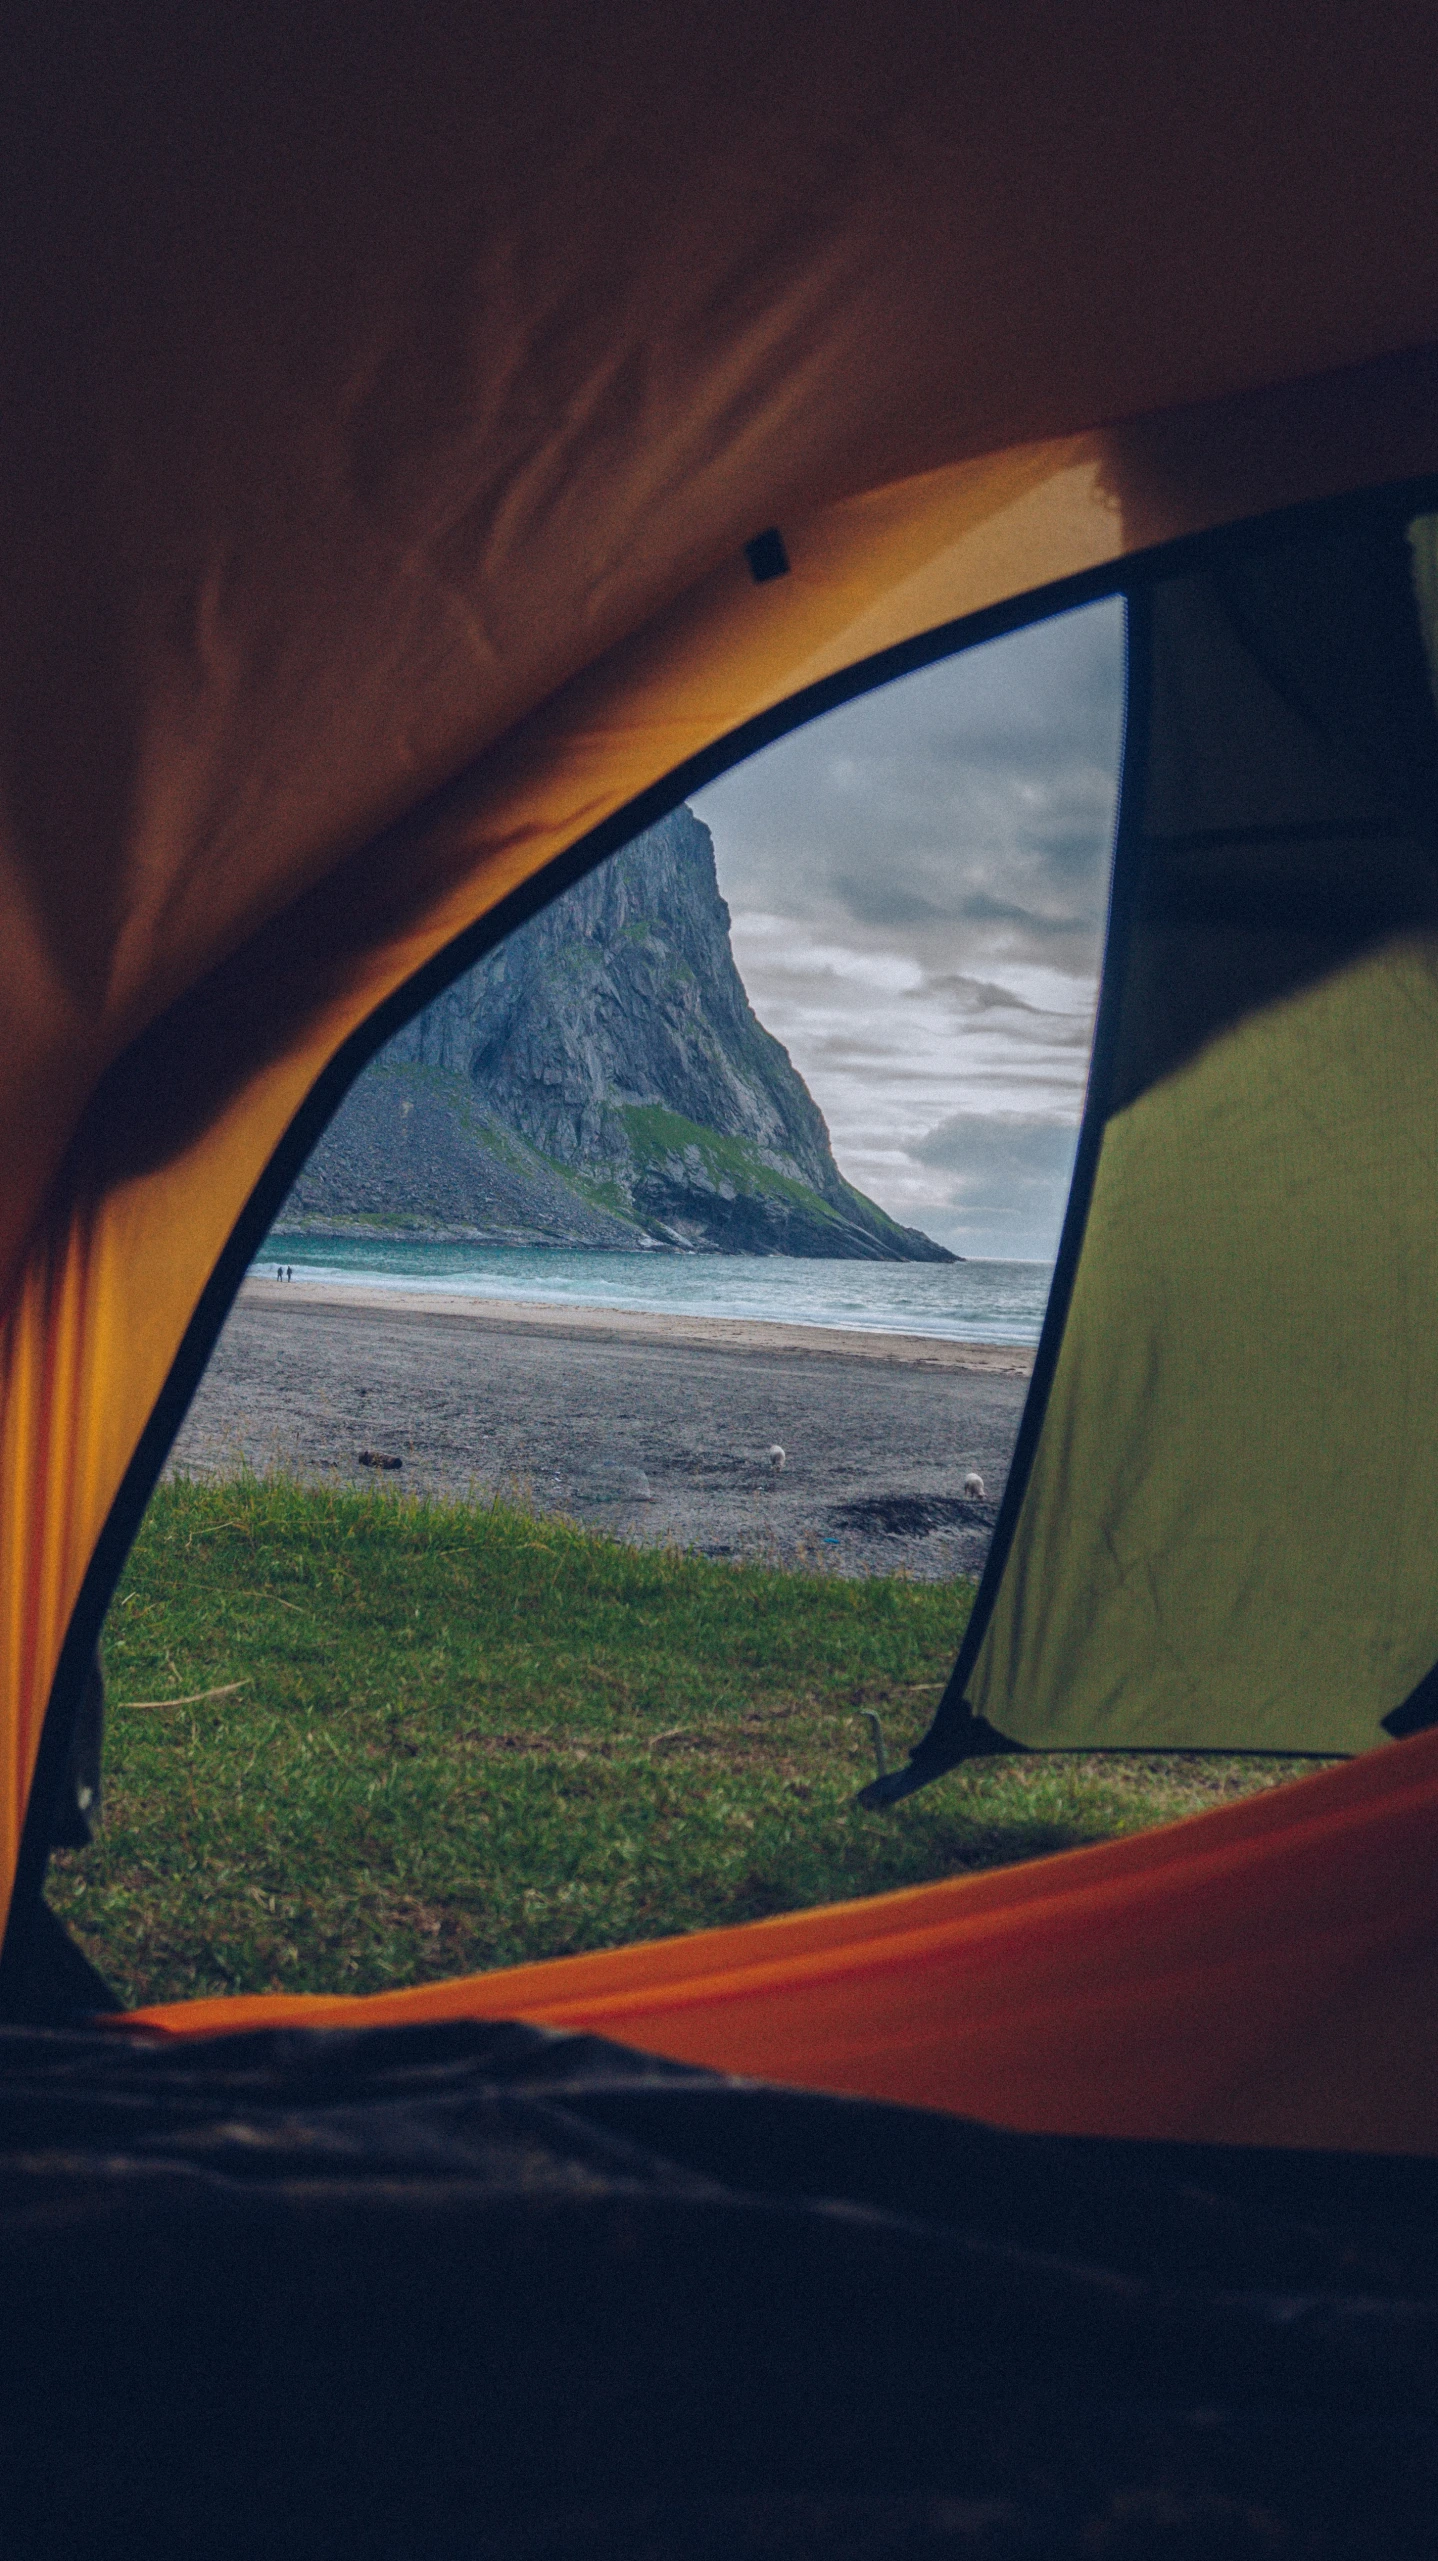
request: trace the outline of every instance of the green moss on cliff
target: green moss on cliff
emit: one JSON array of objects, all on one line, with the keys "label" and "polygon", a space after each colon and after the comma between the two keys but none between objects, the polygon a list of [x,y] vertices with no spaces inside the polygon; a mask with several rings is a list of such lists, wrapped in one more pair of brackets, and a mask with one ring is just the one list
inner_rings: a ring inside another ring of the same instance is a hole
[{"label": "green moss on cliff", "polygon": [[810,1185],[771,1166],[751,1143],[724,1135],[659,1106],[627,1106],[620,1113],[631,1147],[638,1179],[677,1160],[693,1168],[695,1150],[699,1166],[717,1189],[727,1182],[737,1195],[776,1200],[833,1230],[837,1242],[852,1222],[901,1244],[905,1232],[876,1205],[846,1182],[842,1188],[854,1205],[851,1222]]}]

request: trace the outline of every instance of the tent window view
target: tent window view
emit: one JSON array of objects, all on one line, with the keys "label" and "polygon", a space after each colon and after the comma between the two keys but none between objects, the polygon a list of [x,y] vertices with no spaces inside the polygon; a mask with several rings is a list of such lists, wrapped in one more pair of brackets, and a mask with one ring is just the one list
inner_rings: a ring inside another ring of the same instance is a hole
[{"label": "tent window view", "polygon": [[[213,1992],[361,1992],[757,1915],[1038,1854],[1213,1798],[1214,1786],[1053,1787],[1035,1766],[894,1830],[854,1811],[861,1781],[918,1739],[944,1685],[1001,1504],[1060,1231],[1089,1058],[1113,831],[1123,674],[1123,608],[1110,599],[907,675],[790,733],[651,827],[430,1001],[362,1072],[289,1192],[197,1392],[107,1627],[111,1738],[106,1836],[51,1868],[51,1902],[133,2003]],[[484,1507],[417,1520],[414,1502]]]},{"label": "tent window view", "polygon": [[[190,1753],[168,1754],[195,1803],[198,1711],[235,1794],[222,1871],[241,1918],[225,1920],[189,1835],[172,1907],[146,1918],[117,1844],[100,1892],[72,1857],[57,1899],[100,1957],[106,1908],[129,1917],[132,1997],[161,1988],[343,1992],[610,1945],[1035,1854],[1084,1836],[1020,1798],[894,1838],[866,1830],[851,1808],[867,1721],[879,1764],[860,1801],[873,1816],[973,1755],[1130,1750],[1333,1758],[1431,1723],[1438,1638],[1425,1541],[1432,1458],[1417,1377],[1435,1200],[1404,1174],[1435,1142],[1421,1038],[1428,1000],[1431,518],[1380,506],[1235,545],[1130,597],[1128,756],[1099,1043],[1071,1197],[1114,802],[1121,626],[1106,602],[906,676],[793,732],[651,828],[429,1004],[363,1074],[290,1194],[258,1268],[376,1285],[460,1290],[638,1301],[621,1351],[448,1329],[420,1363],[395,1310],[378,1360],[360,1376],[351,1329],[274,1281],[268,1310],[242,1300],[174,1454],[179,1482],[275,1463],[330,1487],[408,1464],[406,1493],[497,1500],[580,1541],[544,1559],[562,1636],[542,1642],[522,1558],[478,1553],[433,1593],[413,1558],[396,1560],[400,1653],[369,1652],[372,1698],[347,1733],[338,1654],[308,1691],[295,1671],[321,1630],[300,1624],[251,1666],[223,1570],[183,1673],[162,1598],[128,1588],[112,1641],[160,1681],[132,1716],[189,1706]],[[635,1555],[721,1557],[831,1578],[831,1611],[809,1620],[810,1674],[767,1679],[797,1634],[742,1595],[764,1679],[746,1689],[718,1619],[693,1659],[694,1580],[613,1594],[657,1632],[641,1666],[587,1653],[575,1591],[615,1530]],[[779,1365],[663,1349],[682,1308],[828,1318],[932,1338],[911,1372]],[[925,1630],[885,1658],[866,1619],[846,1653],[834,1576],[908,1575]],[[501,1183],[509,1239],[496,1250],[422,1242],[424,1222],[455,1208],[466,1149],[471,1183]],[[795,1726],[753,1805],[720,1743],[799,1707],[819,1683],[814,1731]],[[886,1193],[884,1211],[841,1177],[805,1086],[751,1014],[729,952],[729,914],[751,989],[828,1102],[847,1165]],[[317,1841],[411,1916],[368,1927],[361,1888],[317,1917],[306,1852]],[[526,1623],[509,1680],[496,1679],[481,1595]],[[317,1731],[362,1771],[345,1805],[312,1783]],[[941,1607],[989,1559],[948,1680]],[[197,1951],[154,1985],[144,1941],[173,1941],[191,1895]],[[364,1614],[351,1518],[339,1515],[331,1565]],[[1062,1251],[1032,1388],[1024,1373],[1061,1224]],[[446,1802],[457,1742],[499,1757]],[[643,1772],[582,1776],[564,1760],[628,1750]],[[418,1639],[432,1724],[407,1723]],[[96,1794],[91,1713],[70,1788]],[[135,1769],[154,1790],[167,1757],[146,1734]],[[239,1580],[256,1602],[253,1522]]]},{"label": "tent window view", "polygon": [[[1429,8],[157,7],[12,11],[6,54],[0,723],[0,2477],[5,2561],[1433,2561],[1438,2419],[1438,53]],[[775,1292],[974,1289],[1027,1238],[1053,1281],[980,1520],[827,1518],[847,1502],[977,1500],[942,1406],[952,1372],[911,1370],[903,1465],[855,1357],[844,1480],[812,1524],[800,1436],[743,1418],[734,1518],[789,1521],[794,1554],[671,1554],[644,1524],[671,1498],[641,1448],[625,1485],[535,1484],[508,1508],[409,1502],[425,1490],[390,1394],[350,1380],[342,1470],[161,1482],[260,1315],[318,1342],[314,1285],[245,1279],[302,1184],[343,1170],[384,1089],[439,1183],[455,1070],[418,1015],[474,971],[550,951],[560,895],[678,863],[710,829],[756,1013],[832,1121],[833,1165],[649,1092],[598,1113],[599,1169],[503,1119],[492,1200],[575,1228],[565,1244],[699,1274],[692,1232],[855,1248],[754,1256]],[[1031,649],[1119,665],[1069,897],[1062,811],[1003,783]],[[968,800],[943,847],[899,825],[955,663]],[[1099,802],[1123,733],[1091,1051],[1077,927],[1104,906]],[[1191,1820],[1131,1818],[1157,1773],[1183,1768]],[[324,1910],[296,1863],[327,1843],[350,1881]],[[1073,1789],[1110,1792],[1101,1836],[1076,1839]],[[106,1638],[116,1709],[106,1778],[96,1645]],[[788,793],[782,841],[755,833],[756,794]]]}]

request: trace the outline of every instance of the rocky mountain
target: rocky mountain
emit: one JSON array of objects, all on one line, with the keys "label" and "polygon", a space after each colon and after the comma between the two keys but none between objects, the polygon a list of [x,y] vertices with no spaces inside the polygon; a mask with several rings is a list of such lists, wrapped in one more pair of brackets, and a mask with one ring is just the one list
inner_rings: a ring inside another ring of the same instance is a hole
[{"label": "rocky mountain", "polygon": [[839,1174],[823,1117],[781,1045],[758,1023],[737,973],[708,829],[681,807],[613,857],[435,999],[364,1071],[312,1155],[276,1223],[285,1230],[464,1236],[499,1243],[633,1249],[644,1244],[721,1252],[950,1261],[947,1250],[891,1219]]}]

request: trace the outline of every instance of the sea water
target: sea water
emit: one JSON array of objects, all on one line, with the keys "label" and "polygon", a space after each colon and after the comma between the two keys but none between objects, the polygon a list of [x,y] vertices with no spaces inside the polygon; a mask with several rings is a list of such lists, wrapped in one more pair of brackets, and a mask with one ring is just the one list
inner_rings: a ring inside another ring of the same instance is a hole
[{"label": "sea water", "polygon": [[358,1237],[320,1237],[275,1231],[251,1269],[262,1278],[283,1262],[299,1280],[563,1305],[588,1306],[995,1342],[1034,1343],[1038,1339],[1052,1274],[1050,1264],[972,1260],[942,1265],[647,1251],[626,1253]]}]

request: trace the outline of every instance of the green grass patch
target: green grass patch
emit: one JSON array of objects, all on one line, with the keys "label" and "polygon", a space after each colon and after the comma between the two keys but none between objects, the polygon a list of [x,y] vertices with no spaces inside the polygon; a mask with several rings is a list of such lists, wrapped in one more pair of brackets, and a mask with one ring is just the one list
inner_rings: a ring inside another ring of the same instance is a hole
[{"label": "green grass patch", "polygon": [[884,1817],[857,1812],[851,1800],[872,1767],[860,1710],[879,1710],[896,1758],[926,1726],[967,1618],[973,1587],[786,1572],[631,1547],[517,1508],[450,1505],[250,1479],[219,1485],[171,1482],[156,1493],[107,1624],[107,1819],[94,1847],[54,1859],[50,1899],[131,2003],[233,1991],[365,1991],[750,1918],[1030,1857],[1158,1822],[1290,1773],[1283,1762],[1034,1758],[978,1762]]},{"label": "green grass patch", "polygon": [[830,1204],[806,1183],[767,1165],[755,1147],[745,1140],[730,1138],[660,1106],[624,1106],[619,1113],[628,1134],[637,1170],[661,1169],[693,1148],[701,1165],[716,1186],[727,1179],[737,1192],[781,1199],[839,1227],[843,1224]]},{"label": "green grass patch", "polygon": [[644,1233],[633,1216],[632,1205],[618,1182],[610,1178],[586,1176],[560,1166],[552,1160],[547,1160],[551,1169],[585,1200],[622,1218],[634,1228],[636,1242],[640,1241]]},{"label": "green grass patch", "polygon": [[[832,1204],[805,1182],[769,1166],[752,1143],[728,1137],[660,1106],[623,1106],[621,1112],[638,1173],[664,1169],[692,1149],[716,1188],[727,1181],[739,1195],[770,1197],[832,1226],[838,1238],[848,1224]],[[842,1186],[862,1225],[897,1242],[907,1234],[890,1216],[846,1181]]]},{"label": "green grass patch", "polygon": [[727,1136],[661,1106],[620,1106],[619,1115],[627,1131],[636,1165],[642,1169],[659,1166],[693,1148],[707,1172],[716,1180],[725,1177],[779,1196],[818,1200],[809,1186],[768,1166],[749,1142]]}]

